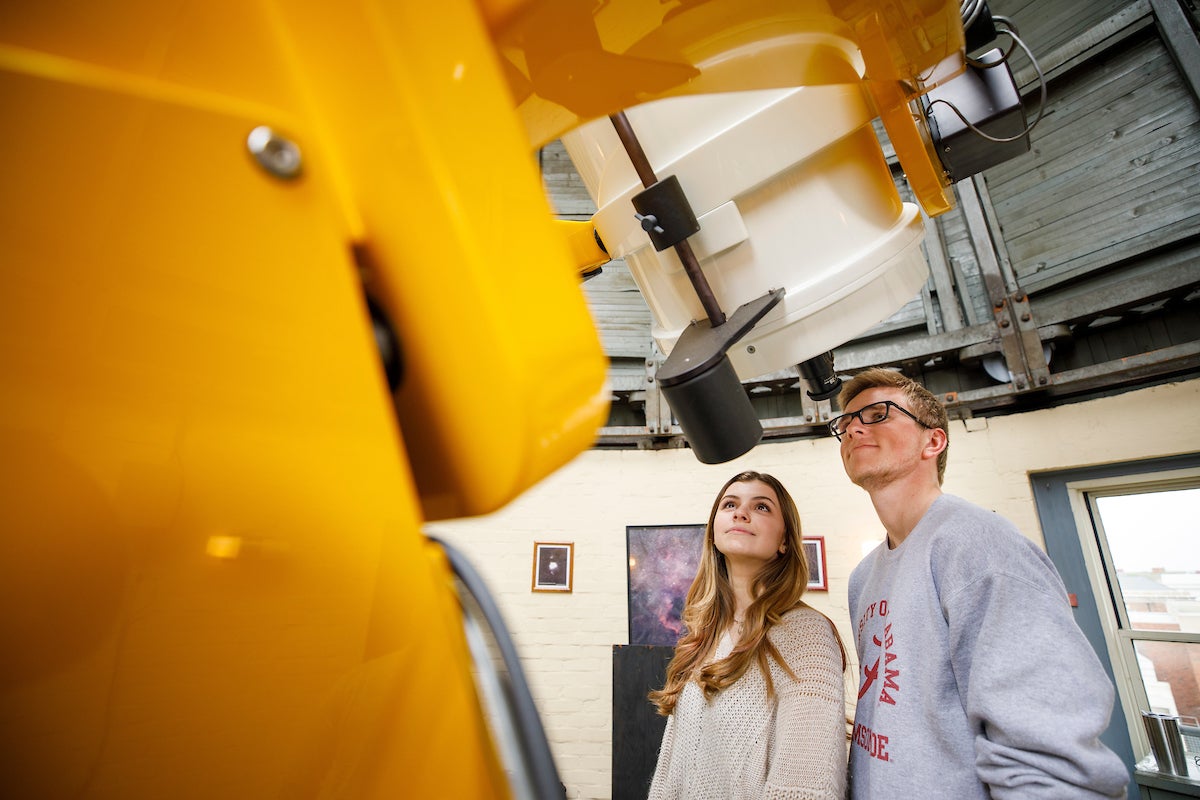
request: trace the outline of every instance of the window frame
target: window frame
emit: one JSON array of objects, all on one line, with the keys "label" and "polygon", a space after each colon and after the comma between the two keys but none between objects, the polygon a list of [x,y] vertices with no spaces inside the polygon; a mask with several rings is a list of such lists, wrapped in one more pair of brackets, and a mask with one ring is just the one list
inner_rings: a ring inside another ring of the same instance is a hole
[{"label": "window frame", "polygon": [[[1087,562],[1084,556],[1078,526],[1066,485],[1094,484],[1107,478],[1119,477],[1125,483],[1133,482],[1138,476],[1158,475],[1180,469],[1200,469],[1200,450],[1122,461],[1028,472],[1030,485],[1046,551],[1062,576],[1068,592],[1074,595],[1074,618],[1096,653],[1106,674],[1117,684],[1112,664],[1117,653],[1110,650],[1111,637],[1103,630],[1097,600],[1108,602],[1106,589],[1099,596],[1092,577],[1098,565]],[[1135,764],[1141,760],[1135,757],[1132,736],[1137,734],[1128,722],[1123,701],[1128,692],[1119,692],[1113,707],[1109,725],[1101,735],[1101,741],[1129,765],[1132,780]],[[1131,780],[1128,798],[1135,800],[1140,796],[1138,786]]]},{"label": "window frame", "polygon": [[1136,641],[1162,641],[1200,644],[1200,634],[1177,631],[1138,630],[1131,627],[1120,583],[1109,577],[1117,574],[1104,530],[1102,517],[1096,504],[1098,498],[1200,487],[1200,465],[1178,469],[1107,476],[1066,482],[1065,486],[1074,518],[1078,541],[1091,585],[1117,691],[1117,703],[1121,706],[1136,760],[1140,762],[1150,753],[1148,737],[1141,722],[1141,710],[1151,707],[1137,660]]}]

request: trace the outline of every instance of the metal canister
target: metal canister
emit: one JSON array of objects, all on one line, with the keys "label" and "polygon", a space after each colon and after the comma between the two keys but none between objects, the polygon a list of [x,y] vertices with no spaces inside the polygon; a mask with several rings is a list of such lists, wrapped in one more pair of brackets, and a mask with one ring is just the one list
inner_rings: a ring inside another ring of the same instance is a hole
[{"label": "metal canister", "polygon": [[1172,766],[1172,772],[1177,775],[1188,776],[1188,763],[1180,729],[1180,718],[1176,716],[1164,715],[1162,720],[1164,735]]},{"label": "metal canister", "polygon": [[1142,718],[1150,743],[1150,747],[1159,771],[1177,775],[1186,776],[1188,772],[1186,756],[1179,727],[1179,718],[1175,716],[1143,711]]}]

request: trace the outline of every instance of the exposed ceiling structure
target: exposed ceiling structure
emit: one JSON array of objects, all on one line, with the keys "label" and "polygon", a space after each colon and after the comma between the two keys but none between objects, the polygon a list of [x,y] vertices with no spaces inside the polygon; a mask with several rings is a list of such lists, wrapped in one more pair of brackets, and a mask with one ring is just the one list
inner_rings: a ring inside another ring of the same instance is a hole
[{"label": "exposed ceiling structure", "polygon": [[[926,222],[925,250],[931,275],[921,293],[891,317],[834,350],[834,368],[843,377],[873,365],[900,368],[942,398],[952,418],[996,414],[1060,404],[1167,381],[1200,377],[1200,52],[1194,10],[1178,0],[1107,1],[1075,0],[994,0],[991,11],[1010,19],[1037,59],[1036,66],[1016,48],[1011,63],[1030,120],[1038,116],[1043,76],[1048,92],[1029,152],[955,185],[956,209]],[[614,261],[584,286],[611,363],[613,408],[597,447],[683,447],[683,436],[654,378],[665,357],[654,348],[649,311],[623,263]],[[829,402],[810,399],[797,367],[744,381],[768,439],[826,435],[823,423],[835,412]],[[561,146],[544,148],[541,167],[555,209],[563,218],[586,219],[596,210]],[[889,159],[902,197],[909,194],[898,164]]]}]

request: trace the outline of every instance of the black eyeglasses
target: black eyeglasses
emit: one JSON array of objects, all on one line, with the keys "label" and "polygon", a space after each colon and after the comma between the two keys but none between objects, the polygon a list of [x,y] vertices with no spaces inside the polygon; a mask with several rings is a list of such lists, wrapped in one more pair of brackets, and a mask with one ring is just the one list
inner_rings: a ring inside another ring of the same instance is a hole
[{"label": "black eyeglasses", "polygon": [[928,429],[935,427],[926,424],[909,411],[891,400],[870,404],[857,411],[840,415],[831,420],[828,424],[830,432],[840,441],[853,419],[857,417],[863,425],[873,425],[884,421],[888,418],[891,407],[896,409],[916,422],[924,428]]}]

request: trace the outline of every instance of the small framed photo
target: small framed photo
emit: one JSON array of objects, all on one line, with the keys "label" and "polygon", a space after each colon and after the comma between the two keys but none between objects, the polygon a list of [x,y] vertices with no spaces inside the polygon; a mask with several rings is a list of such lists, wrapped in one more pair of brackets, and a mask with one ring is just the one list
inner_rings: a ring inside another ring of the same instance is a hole
[{"label": "small framed photo", "polygon": [[824,537],[802,537],[802,543],[809,570],[809,579],[807,585],[807,590],[818,591],[828,591],[826,564],[826,557]]},{"label": "small framed photo", "polygon": [[534,543],[532,592],[571,592],[573,581],[573,543],[559,543],[538,542]]}]

